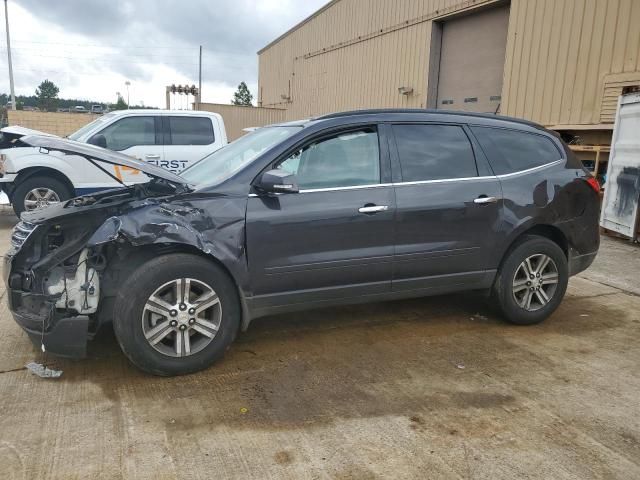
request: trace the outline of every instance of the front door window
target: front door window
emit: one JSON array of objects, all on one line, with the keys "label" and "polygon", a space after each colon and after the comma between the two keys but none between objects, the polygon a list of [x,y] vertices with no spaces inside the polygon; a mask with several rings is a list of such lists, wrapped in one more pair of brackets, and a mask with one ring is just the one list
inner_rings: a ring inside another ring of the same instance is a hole
[{"label": "front door window", "polygon": [[380,168],[378,136],[374,129],[363,129],[359,130],[343,133],[311,143],[298,151],[280,164],[280,168],[296,175],[299,188],[303,190],[346,187],[376,184],[380,183]]}]

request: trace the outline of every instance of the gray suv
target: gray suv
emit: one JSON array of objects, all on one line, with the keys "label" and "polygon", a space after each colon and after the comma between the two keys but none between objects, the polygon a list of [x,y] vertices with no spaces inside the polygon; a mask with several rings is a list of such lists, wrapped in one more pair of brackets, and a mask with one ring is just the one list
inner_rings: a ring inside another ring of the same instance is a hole
[{"label": "gray suv", "polygon": [[467,290],[485,290],[507,321],[521,325],[538,323],[553,313],[563,298],[569,277],[590,266],[598,250],[598,184],[557,135],[536,124],[507,117],[424,110],[372,110],[341,113],[257,129],[177,175],[115,152],[54,137],[26,136],[21,139],[27,145],[81,157],[95,165],[116,164],[138,169],[152,178],[150,182],[80,197],[23,215],[13,234],[11,251],[5,256],[5,276],[12,315],[37,345],[55,354],[79,357],[103,325],[112,323],[123,352],[137,366],[158,376],[196,372],[221,358],[239,332],[247,329],[252,319],[269,314],[334,305],[424,296]]}]

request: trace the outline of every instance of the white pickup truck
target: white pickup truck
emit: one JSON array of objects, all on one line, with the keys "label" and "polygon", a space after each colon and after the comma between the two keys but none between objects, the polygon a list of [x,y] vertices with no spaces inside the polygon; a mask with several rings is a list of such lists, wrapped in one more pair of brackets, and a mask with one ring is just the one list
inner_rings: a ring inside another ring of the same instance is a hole
[{"label": "white pickup truck", "polygon": [[[199,111],[143,110],[123,110],[105,114],[67,137],[72,140],[99,146],[135,157],[177,173],[228,143],[223,119],[219,114]],[[0,130],[0,187],[8,197],[17,215],[26,210],[31,210],[95,191],[121,186],[121,182],[128,184],[149,181],[143,173],[134,169],[109,164],[96,165],[73,156],[43,151],[20,144],[20,137],[32,133],[42,133],[16,126],[11,126]]]}]

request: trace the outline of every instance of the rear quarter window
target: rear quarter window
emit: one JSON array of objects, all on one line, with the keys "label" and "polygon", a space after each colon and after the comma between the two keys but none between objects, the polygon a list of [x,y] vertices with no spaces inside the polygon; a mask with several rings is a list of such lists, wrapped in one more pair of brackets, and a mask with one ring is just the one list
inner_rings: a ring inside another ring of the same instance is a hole
[{"label": "rear quarter window", "polygon": [[496,175],[508,174],[541,166],[557,161],[563,158],[561,153],[552,140],[545,136],[541,135],[514,130],[475,126],[471,128],[488,158]]}]

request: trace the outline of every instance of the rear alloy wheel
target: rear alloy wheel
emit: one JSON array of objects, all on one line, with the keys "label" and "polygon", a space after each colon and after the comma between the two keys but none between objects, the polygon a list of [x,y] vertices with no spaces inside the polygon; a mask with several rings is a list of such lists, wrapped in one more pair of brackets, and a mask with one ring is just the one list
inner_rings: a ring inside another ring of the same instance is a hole
[{"label": "rear alloy wheel", "polygon": [[119,289],[114,306],[113,318],[114,332],[124,353],[136,366],[149,373],[166,376],[186,374],[204,369],[222,357],[233,341],[239,329],[241,313],[237,290],[227,273],[217,264],[201,256],[182,253],[171,253],[154,258],[141,265],[127,279]]},{"label": "rear alloy wheel", "polygon": [[513,295],[516,302],[520,307],[528,311],[535,311],[547,305],[554,295],[558,284],[558,270],[554,261],[548,256],[544,254],[537,254],[526,258],[519,266],[516,271],[512,284]]},{"label": "rear alloy wheel", "polygon": [[568,268],[566,255],[560,247],[548,238],[531,235],[524,237],[515,244],[508,253],[498,273],[492,297],[501,313],[509,322],[521,325],[528,325],[538,323],[544,320],[554,312],[561,302],[565,294],[568,281]]}]

